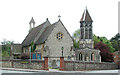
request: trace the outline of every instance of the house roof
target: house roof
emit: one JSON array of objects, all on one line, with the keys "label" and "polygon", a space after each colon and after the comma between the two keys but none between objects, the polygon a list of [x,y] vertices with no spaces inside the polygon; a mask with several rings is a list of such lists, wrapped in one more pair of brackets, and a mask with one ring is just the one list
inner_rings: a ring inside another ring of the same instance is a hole
[{"label": "house roof", "polygon": [[91,16],[90,15],[87,9],[87,7],[84,11],[84,12],[80,21],[80,22],[85,21],[89,21],[87,22],[91,21],[92,22]]},{"label": "house roof", "polygon": [[28,34],[22,43],[22,46],[29,46],[30,45],[33,40],[34,42],[34,40],[41,30],[43,26],[46,22],[45,22],[40,25],[32,29]]}]

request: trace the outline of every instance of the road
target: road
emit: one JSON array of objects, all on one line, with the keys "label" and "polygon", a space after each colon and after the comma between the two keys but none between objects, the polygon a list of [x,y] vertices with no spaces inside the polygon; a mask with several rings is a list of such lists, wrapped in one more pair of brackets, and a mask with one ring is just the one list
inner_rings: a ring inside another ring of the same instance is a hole
[{"label": "road", "polygon": [[48,71],[41,71],[37,70],[39,71],[35,70],[28,70],[22,69],[24,70],[16,69],[16,72],[15,69],[10,69],[8,70],[0,70],[1,73],[2,71],[2,75],[120,75],[120,70],[105,70],[91,71],[60,71],[51,69]]},{"label": "road", "polygon": [[118,73],[64,73],[52,72],[45,72],[43,73],[4,73],[1,75],[118,75]]}]

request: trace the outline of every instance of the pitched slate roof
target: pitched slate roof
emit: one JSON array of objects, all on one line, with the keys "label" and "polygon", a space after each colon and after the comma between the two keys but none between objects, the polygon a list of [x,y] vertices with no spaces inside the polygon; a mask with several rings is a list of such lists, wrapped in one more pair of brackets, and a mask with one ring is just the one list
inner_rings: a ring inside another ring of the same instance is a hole
[{"label": "pitched slate roof", "polygon": [[39,38],[37,42],[36,40],[36,44],[44,43],[54,28],[56,24],[57,23],[53,24],[47,27]]},{"label": "pitched slate roof", "polygon": [[80,22],[85,21],[91,21],[92,22],[91,16],[89,14],[88,10],[86,8],[85,10],[80,21]]},{"label": "pitched slate roof", "polygon": [[[34,41],[36,37],[38,36],[42,29],[43,27],[44,29],[44,25],[49,24],[45,22],[44,23],[32,29],[31,31],[26,37],[22,43],[22,46],[28,46],[32,43],[30,42],[33,42],[33,40],[35,44],[40,44],[45,42],[50,34],[51,34],[52,30],[54,29],[58,22],[59,22],[63,23],[60,21],[60,20],[56,22],[51,25],[51,24],[47,26],[39,37],[36,41],[36,42]],[[66,30],[68,32],[66,28],[64,27]],[[69,37],[73,38],[71,36]],[[70,35],[69,32],[68,34]],[[62,24],[62,25],[63,25],[64,24]],[[74,39],[72,39],[72,40],[73,40]]]},{"label": "pitched slate roof", "polygon": [[34,41],[35,38],[39,33],[43,26],[46,22],[45,22],[40,25],[32,29],[26,37],[22,43],[22,46],[29,46],[30,45],[32,41]]},{"label": "pitched slate roof", "polygon": [[[34,41],[37,36],[38,36],[42,29],[42,27],[43,29],[45,24],[46,26],[46,22],[49,20],[47,18],[47,21],[36,27],[31,30],[22,43],[22,46],[29,46],[31,43],[32,42]],[[44,43],[52,31],[56,24],[57,23],[59,22],[55,22],[55,23],[51,25],[51,24],[47,26],[39,37],[36,42],[33,43],[37,44]]]}]

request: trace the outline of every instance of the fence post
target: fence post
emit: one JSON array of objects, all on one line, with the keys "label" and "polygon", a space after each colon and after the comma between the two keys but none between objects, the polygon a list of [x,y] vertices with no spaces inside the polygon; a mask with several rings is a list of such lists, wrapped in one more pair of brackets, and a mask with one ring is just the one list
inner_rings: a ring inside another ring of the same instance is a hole
[{"label": "fence post", "polygon": [[60,57],[60,70],[62,70],[63,71],[65,66],[64,65],[64,57]]},{"label": "fence post", "polygon": [[48,57],[44,57],[44,61],[45,59],[44,64],[44,70],[48,70]]}]

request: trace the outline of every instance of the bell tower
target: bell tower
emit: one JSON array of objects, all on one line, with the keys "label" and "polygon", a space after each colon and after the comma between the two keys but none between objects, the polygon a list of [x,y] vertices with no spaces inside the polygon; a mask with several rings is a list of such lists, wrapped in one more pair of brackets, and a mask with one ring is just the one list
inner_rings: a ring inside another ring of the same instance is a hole
[{"label": "bell tower", "polygon": [[92,26],[92,22],[93,22],[90,16],[87,8],[86,8],[83,13],[82,18],[80,20],[80,48],[93,48],[93,42],[94,44],[93,37],[93,33]]},{"label": "bell tower", "polygon": [[33,18],[33,16],[29,23],[30,25],[30,30],[28,31],[31,31],[33,27],[34,29],[35,25],[35,22]]}]

